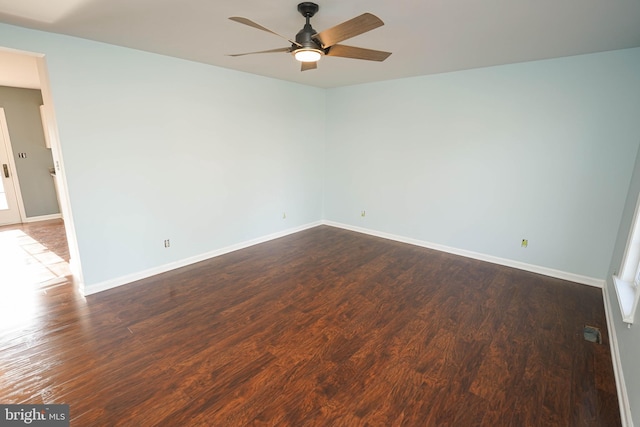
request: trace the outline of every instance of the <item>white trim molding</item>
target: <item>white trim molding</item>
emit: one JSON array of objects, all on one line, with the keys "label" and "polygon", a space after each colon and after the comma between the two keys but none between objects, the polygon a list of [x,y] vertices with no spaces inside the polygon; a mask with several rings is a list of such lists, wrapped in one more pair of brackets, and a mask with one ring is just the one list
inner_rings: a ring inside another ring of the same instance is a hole
[{"label": "white trim molding", "polygon": [[212,251],[192,257],[156,267],[89,286],[84,286],[83,292],[85,296],[100,292],[192,264],[265,242],[292,234],[321,225],[325,225],[405,243],[501,265],[573,282],[604,289],[605,281],[600,279],[593,278],[511,260],[423,241],[415,239],[330,221],[322,220],[298,227],[289,229]]},{"label": "white trim molding", "polygon": [[331,221],[323,221],[323,224],[348,230],[405,243],[449,253],[518,269],[573,282],[600,288],[604,288],[605,280],[575,274],[549,268],[525,263],[470,251],[446,246],[438,244],[369,229]]},{"label": "white trim molding", "polygon": [[613,281],[623,320],[623,322],[630,324],[634,322],[635,315],[640,297],[640,289],[638,289],[638,284],[640,280],[640,196],[637,201],[631,230],[628,236],[625,251],[619,271],[619,274],[613,275]]},{"label": "white trim molding", "polygon": [[640,293],[636,284],[628,281],[626,281],[617,276],[613,276],[614,287],[616,291],[616,295],[619,303],[623,322],[630,324],[633,324],[640,297]]},{"label": "white trim molding", "polygon": [[82,290],[84,296],[86,296],[111,289],[166,272],[193,264],[252,246],[322,225],[320,221],[274,233],[236,244],[170,263],[135,273],[92,285],[85,285]]},{"label": "white trim molding", "polygon": [[617,335],[615,327],[615,323],[612,318],[612,309],[607,286],[603,287],[603,295],[605,314],[609,336],[610,349],[611,353],[618,398],[622,427],[633,427],[630,403],[625,382],[617,339]]},{"label": "white trim molding", "polygon": [[12,172],[13,189],[15,193],[18,211],[19,211],[20,220],[23,221],[27,218],[20,186],[19,177],[17,170],[18,170],[16,165],[10,135],[8,129],[8,124],[4,108],[0,107],[0,129],[7,144],[6,148],[8,156],[8,161],[9,167]]},{"label": "white trim molding", "polygon": [[43,216],[29,217],[25,219],[24,219],[23,223],[32,223],[36,222],[52,220],[56,219],[60,219],[63,217],[62,216],[59,212],[58,214],[42,215]]}]

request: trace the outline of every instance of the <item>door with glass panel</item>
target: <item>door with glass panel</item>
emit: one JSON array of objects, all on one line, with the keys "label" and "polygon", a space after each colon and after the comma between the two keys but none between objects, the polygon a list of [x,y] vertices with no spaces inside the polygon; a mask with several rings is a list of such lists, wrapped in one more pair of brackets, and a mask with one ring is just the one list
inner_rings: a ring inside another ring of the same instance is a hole
[{"label": "door with glass panel", "polygon": [[7,124],[4,110],[0,108],[0,204],[0,225],[20,223],[21,219],[16,191],[16,181],[14,178],[15,171],[12,167],[13,162],[10,162],[12,152],[10,144]]}]

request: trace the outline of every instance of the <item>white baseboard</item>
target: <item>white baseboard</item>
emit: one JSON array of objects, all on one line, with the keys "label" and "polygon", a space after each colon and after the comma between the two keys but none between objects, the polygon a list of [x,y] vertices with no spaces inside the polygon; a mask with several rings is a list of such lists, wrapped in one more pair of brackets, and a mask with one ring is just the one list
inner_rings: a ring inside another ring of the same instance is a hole
[{"label": "white baseboard", "polygon": [[46,215],[25,218],[22,223],[30,223],[44,221],[57,219],[61,219],[62,215],[60,213],[56,214]]},{"label": "white baseboard", "polygon": [[424,241],[406,237],[350,225],[331,221],[322,221],[323,224],[387,239],[410,244],[466,257],[532,272],[547,276],[569,281],[599,288],[603,288],[605,284],[604,280],[589,277],[566,272],[507,259],[492,256]]},{"label": "white baseboard", "polygon": [[436,250],[488,262],[515,268],[569,281],[604,289],[604,280],[584,276],[488,255],[428,242],[406,237],[336,222],[323,220],[275,233],[181,260],[96,284],[84,287],[84,296],[89,295],[123,285],[172,270],[235,251],[321,225],[326,225],[396,241]]},{"label": "white baseboard", "polygon": [[272,240],[292,234],[321,225],[323,224],[320,221],[293,228],[236,244],[223,248],[215,250],[191,257],[186,259],[180,260],[139,272],[109,280],[107,281],[83,287],[83,294],[86,296],[107,290],[153,276],[183,267],[232,252]]},{"label": "white baseboard", "polygon": [[605,283],[603,290],[603,296],[607,326],[609,334],[610,348],[612,356],[612,360],[619,404],[621,417],[622,427],[633,427],[633,423],[632,418],[629,399],[622,369],[622,364],[617,339],[617,335],[615,327],[615,323],[612,318],[612,312],[611,301],[609,297],[608,288]]}]

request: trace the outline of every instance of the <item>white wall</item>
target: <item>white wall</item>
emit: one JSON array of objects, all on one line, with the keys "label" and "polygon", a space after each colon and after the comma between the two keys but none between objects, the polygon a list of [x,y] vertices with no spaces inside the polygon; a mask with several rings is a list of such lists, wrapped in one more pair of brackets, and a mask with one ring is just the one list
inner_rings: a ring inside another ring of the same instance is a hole
[{"label": "white wall", "polygon": [[[46,55],[85,283],[88,292],[107,281],[320,220],[322,209],[322,151],[325,136],[319,123],[324,123],[324,90],[231,71],[201,64],[69,37],[0,25],[0,39],[4,46]],[[163,248],[164,239],[171,239],[171,249]]]},{"label": "white wall", "polygon": [[[640,138],[640,48],[597,54],[487,68],[335,89],[327,91],[327,125],[325,215],[327,220],[556,270],[600,280],[606,277]],[[522,238],[530,239],[528,249],[520,248]]]}]

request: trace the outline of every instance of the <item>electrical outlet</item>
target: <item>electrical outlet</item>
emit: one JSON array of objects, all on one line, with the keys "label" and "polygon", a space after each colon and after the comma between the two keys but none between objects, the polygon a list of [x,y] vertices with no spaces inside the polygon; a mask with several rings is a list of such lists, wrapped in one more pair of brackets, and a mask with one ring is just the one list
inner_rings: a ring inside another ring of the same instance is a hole
[{"label": "electrical outlet", "polygon": [[365,217],[366,216],[366,212],[367,211],[363,210],[361,212],[361,217]]},{"label": "electrical outlet", "polygon": [[527,248],[528,244],[528,239],[522,239],[521,243],[521,247],[523,248]]},{"label": "electrical outlet", "polygon": [[169,248],[170,246],[170,241],[171,240],[168,239],[164,240],[164,246],[165,248]]}]

